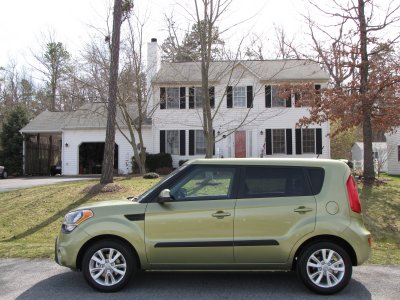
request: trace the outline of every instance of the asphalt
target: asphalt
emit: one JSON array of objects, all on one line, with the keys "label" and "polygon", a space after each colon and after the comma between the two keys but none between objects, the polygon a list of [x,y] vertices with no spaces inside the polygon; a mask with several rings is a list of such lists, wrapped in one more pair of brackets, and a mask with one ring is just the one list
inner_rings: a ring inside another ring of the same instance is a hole
[{"label": "asphalt", "polygon": [[[316,295],[306,289],[300,282],[295,273],[291,272],[142,272],[136,275],[125,289],[117,293],[111,294],[103,294],[93,290],[86,284],[81,273],[73,272],[66,268],[61,267],[51,260],[0,259],[0,299],[4,300],[13,299],[154,299],[219,299],[253,299],[327,299],[327,297]],[[352,280],[346,288],[338,294],[329,297],[329,299],[399,299],[400,291],[400,266],[385,266],[367,265],[354,268]]]},{"label": "asphalt", "polygon": [[22,189],[39,186],[49,185],[67,182],[76,181],[88,180],[90,179],[99,178],[99,175],[95,175],[91,176],[65,176],[43,177],[20,177],[16,178],[0,179],[0,192],[12,191],[15,190]]}]

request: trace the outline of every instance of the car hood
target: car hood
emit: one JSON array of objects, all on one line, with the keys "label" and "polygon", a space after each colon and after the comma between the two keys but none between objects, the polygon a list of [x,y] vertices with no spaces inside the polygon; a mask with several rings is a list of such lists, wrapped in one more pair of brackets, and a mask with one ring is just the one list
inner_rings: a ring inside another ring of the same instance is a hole
[{"label": "car hood", "polygon": [[121,199],[119,200],[112,200],[102,201],[84,204],[73,210],[85,209],[89,209],[93,211],[95,215],[104,215],[102,216],[108,215],[121,214],[144,213],[147,204],[135,202],[125,199]]}]

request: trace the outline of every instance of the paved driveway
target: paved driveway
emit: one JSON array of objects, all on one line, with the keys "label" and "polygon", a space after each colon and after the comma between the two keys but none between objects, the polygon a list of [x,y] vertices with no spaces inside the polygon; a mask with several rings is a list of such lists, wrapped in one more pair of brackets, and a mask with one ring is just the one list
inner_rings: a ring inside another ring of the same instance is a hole
[{"label": "paved driveway", "polygon": [[[91,289],[85,282],[81,273],[73,272],[66,268],[61,267],[51,260],[0,259],[0,298],[5,300],[12,299],[134,299],[144,300],[149,299],[189,299],[193,300],[200,299],[232,300],[239,299],[323,299],[327,298],[312,293],[303,286],[294,272],[140,272],[122,292],[111,294],[102,294]],[[399,299],[400,291],[400,266],[361,266],[354,268],[351,282],[342,292],[328,298],[341,300],[348,299]]]},{"label": "paved driveway", "polygon": [[38,186],[48,185],[55,184],[72,181],[76,181],[87,180],[95,178],[99,178],[100,177],[95,175],[93,176],[65,176],[43,177],[26,177],[16,178],[0,179],[0,192],[10,191]]}]

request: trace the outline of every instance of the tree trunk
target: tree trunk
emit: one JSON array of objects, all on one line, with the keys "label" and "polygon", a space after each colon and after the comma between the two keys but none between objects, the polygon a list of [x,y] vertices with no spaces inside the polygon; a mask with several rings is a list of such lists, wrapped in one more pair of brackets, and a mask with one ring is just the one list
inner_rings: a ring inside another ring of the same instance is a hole
[{"label": "tree trunk", "polygon": [[367,48],[367,28],[364,9],[365,7],[365,0],[358,0],[358,12],[360,36],[360,50],[361,54],[360,75],[360,90],[359,90],[362,101],[363,119],[363,132],[364,154],[364,178],[368,180],[374,180],[375,176],[373,159],[372,146],[372,133],[371,114],[370,109],[372,104],[370,99],[366,95],[368,91],[368,80],[369,62]]},{"label": "tree trunk", "polygon": [[114,0],[113,25],[112,37],[110,70],[109,89],[108,114],[107,121],[106,138],[105,142],[104,155],[102,167],[102,173],[100,181],[101,184],[113,183],[114,159],[115,137],[115,125],[117,98],[117,85],[118,75],[119,59],[120,37],[120,31],[122,16],[122,0]]}]

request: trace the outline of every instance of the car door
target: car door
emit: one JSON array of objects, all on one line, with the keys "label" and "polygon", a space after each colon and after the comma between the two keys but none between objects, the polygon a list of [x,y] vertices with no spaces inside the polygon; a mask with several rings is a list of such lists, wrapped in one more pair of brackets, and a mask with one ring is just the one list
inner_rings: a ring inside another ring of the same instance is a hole
[{"label": "car door", "polygon": [[284,263],[288,260],[289,254],[295,242],[308,233],[315,231],[316,201],[310,190],[306,175],[303,169],[299,167],[252,166],[243,167],[241,181],[241,188],[235,208],[234,235],[234,254],[236,263],[268,263],[277,264]]},{"label": "car door", "polygon": [[233,262],[233,228],[235,197],[233,189],[236,173],[236,167],[195,165],[187,174],[168,186],[170,190],[171,200],[161,203],[154,202],[147,205],[145,220],[145,238],[147,257],[150,264],[189,264],[221,264]]}]

